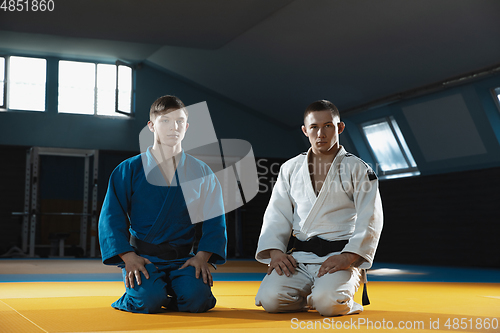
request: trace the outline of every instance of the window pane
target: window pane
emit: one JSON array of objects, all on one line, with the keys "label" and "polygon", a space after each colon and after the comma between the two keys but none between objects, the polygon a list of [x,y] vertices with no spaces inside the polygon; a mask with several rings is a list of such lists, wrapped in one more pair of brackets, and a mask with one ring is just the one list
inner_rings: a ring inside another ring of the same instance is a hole
[{"label": "window pane", "polygon": [[407,145],[402,133],[396,121],[392,116],[391,118],[391,123],[398,137],[400,143],[404,150],[404,152],[410,163],[412,167],[417,167],[415,160],[413,158],[409,148]]},{"label": "window pane", "polygon": [[95,64],[89,63],[66,61],[59,61],[59,81],[58,112],[63,113],[90,114],[94,114],[95,88]]},{"label": "window pane", "polygon": [[116,78],[116,65],[101,64],[97,64],[97,115],[116,115],[115,110],[115,100]]},{"label": "window pane", "polygon": [[5,105],[4,96],[5,75],[5,58],[1,57],[0,58],[0,106],[4,106]]},{"label": "window pane", "polygon": [[10,57],[9,62],[9,70],[8,107],[10,109],[20,110],[41,111],[45,111],[45,106],[46,66],[46,60],[37,58],[15,57]]},{"label": "window pane", "polygon": [[393,133],[387,121],[375,124],[369,125],[363,127],[364,132],[382,171],[388,171],[407,168],[409,167],[404,157]]},{"label": "window pane", "polygon": [[125,112],[131,112],[132,108],[131,109],[132,93],[132,69],[127,66],[120,65],[118,68],[118,110]]}]

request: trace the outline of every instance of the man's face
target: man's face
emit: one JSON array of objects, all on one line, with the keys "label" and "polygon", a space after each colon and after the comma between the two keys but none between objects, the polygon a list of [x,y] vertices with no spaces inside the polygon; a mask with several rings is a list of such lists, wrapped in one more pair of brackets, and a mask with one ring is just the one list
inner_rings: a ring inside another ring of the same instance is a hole
[{"label": "man's face", "polygon": [[189,126],[187,122],[187,118],[186,114],[183,109],[179,109],[167,113],[163,113],[157,116],[154,120],[149,122],[148,125],[151,131],[155,133],[155,139],[158,144],[166,145],[172,147],[181,143],[185,135],[186,131]]},{"label": "man's face", "polygon": [[343,132],[345,125],[338,117],[334,117],[328,109],[323,111],[315,111],[308,114],[304,121],[304,125],[302,126],[302,130],[306,137],[308,138],[314,153],[318,154],[319,153],[323,154],[336,153],[339,147],[339,135]]}]

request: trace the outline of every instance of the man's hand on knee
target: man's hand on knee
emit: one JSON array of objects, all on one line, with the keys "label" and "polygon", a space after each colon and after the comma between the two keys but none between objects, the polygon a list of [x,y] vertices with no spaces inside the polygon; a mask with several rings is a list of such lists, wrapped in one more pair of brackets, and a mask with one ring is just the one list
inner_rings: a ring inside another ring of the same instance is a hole
[{"label": "man's hand on knee", "polygon": [[328,273],[333,273],[340,270],[344,270],[349,268],[354,262],[360,258],[360,256],[353,253],[345,252],[338,255],[334,255],[329,257],[328,259],[324,261],[319,270],[317,276],[320,277]]},{"label": "man's hand on knee", "polygon": [[283,275],[283,272],[288,278],[292,274],[294,274],[297,264],[293,256],[288,254],[283,253],[281,250],[273,249],[270,252],[271,261],[269,265],[269,268],[267,272],[268,276],[274,269],[279,275]]},{"label": "man's hand on knee", "polygon": [[125,263],[125,268],[126,272],[125,279],[125,283],[126,287],[134,288],[135,284],[134,281],[137,280],[137,284],[141,285],[142,282],[140,273],[142,272],[147,279],[149,279],[149,274],[144,265],[152,263],[146,258],[139,256],[134,252],[126,252],[119,255]]},{"label": "man's hand on knee", "polygon": [[208,261],[212,253],[203,251],[199,251],[195,256],[187,260],[179,269],[183,269],[189,266],[195,267],[196,271],[196,276],[197,280],[202,274],[204,284],[209,284],[212,288],[213,284],[213,279],[209,269]]}]

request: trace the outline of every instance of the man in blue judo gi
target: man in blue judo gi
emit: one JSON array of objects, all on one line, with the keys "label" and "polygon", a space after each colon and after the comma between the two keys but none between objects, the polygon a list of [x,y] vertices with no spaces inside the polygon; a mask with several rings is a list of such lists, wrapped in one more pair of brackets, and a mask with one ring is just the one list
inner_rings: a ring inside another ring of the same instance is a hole
[{"label": "man in blue judo gi", "polygon": [[[216,302],[211,290],[213,282],[208,265],[225,263],[227,239],[221,187],[215,175],[205,163],[187,154],[182,150],[181,143],[189,126],[187,122],[188,112],[181,100],[173,96],[162,96],[151,105],[149,129],[154,135],[154,144],[144,153],[125,160],[112,173],[99,220],[99,237],[103,263],[122,267],[126,291],[123,296],[112,304],[114,308],[130,312],[147,313],[159,312],[164,307],[175,311],[192,312],[204,312],[214,307]],[[195,256],[192,250],[195,239],[195,224],[199,221],[203,221],[201,238]]]}]

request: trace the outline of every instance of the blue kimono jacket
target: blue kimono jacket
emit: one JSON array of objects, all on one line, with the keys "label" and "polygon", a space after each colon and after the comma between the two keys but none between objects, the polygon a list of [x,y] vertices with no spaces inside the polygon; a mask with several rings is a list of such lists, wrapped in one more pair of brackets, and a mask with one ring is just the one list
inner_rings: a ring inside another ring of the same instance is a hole
[{"label": "blue kimono jacket", "polygon": [[[166,242],[174,246],[193,244],[195,236],[195,222],[203,221],[202,236],[198,245],[198,251],[204,251],[213,253],[209,261],[218,265],[226,261],[226,244],[227,240],[221,187],[214,173],[204,162],[182,152],[172,183],[167,184],[151,152],[150,147],[146,152],[123,161],[113,172],[110,178],[107,193],[102,208],[99,221],[99,238],[103,264],[124,264],[118,254],[134,250],[129,243],[129,233],[141,240],[155,244]],[[140,255],[155,263],[167,262],[159,258],[146,255]]]}]

